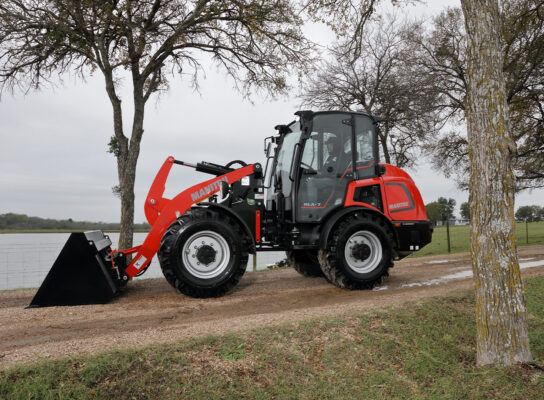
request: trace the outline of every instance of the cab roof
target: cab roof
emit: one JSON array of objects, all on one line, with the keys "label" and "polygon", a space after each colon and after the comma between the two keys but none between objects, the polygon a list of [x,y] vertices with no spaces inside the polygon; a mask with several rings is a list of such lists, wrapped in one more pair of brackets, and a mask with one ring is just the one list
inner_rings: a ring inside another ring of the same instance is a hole
[{"label": "cab roof", "polygon": [[[303,120],[311,120],[315,115],[332,114],[339,114],[362,115],[368,117],[373,120],[374,123],[378,123],[382,120],[379,116],[375,116],[367,113],[362,112],[346,111],[341,110],[319,111],[315,112],[311,110],[301,110],[293,113],[298,116]],[[289,126],[293,124],[296,121],[293,121],[288,124],[275,126],[274,129],[278,130],[278,134],[282,135],[290,132]]]},{"label": "cab roof", "polygon": [[373,115],[363,112],[347,111],[341,110],[319,111],[315,112],[311,110],[301,110],[296,112],[295,111],[295,115],[305,119],[310,119],[314,116],[319,114],[332,114],[339,113],[344,114],[361,115],[366,116],[372,119],[376,123],[381,122],[381,117]]}]

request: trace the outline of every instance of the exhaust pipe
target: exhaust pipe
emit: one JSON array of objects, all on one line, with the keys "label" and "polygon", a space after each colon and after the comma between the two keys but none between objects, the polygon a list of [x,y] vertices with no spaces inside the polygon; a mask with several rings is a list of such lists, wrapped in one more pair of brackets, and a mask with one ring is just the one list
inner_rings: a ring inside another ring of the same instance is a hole
[{"label": "exhaust pipe", "polygon": [[123,267],[115,264],[111,252],[111,240],[100,231],[70,233],[71,234],[45,279],[27,308],[55,306],[97,304],[103,304],[108,302],[118,295],[128,280]]}]

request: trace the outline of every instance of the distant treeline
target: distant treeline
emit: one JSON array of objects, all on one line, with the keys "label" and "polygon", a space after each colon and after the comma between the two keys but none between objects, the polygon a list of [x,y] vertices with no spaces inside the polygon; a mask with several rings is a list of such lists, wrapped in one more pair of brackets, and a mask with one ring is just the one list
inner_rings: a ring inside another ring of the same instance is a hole
[{"label": "distant treeline", "polygon": [[[75,221],[70,218],[64,220],[48,219],[37,217],[33,217],[22,214],[7,213],[5,214],[0,214],[0,230],[98,230],[120,230],[120,223],[95,222],[81,221]],[[150,226],[148,223],[134,224],[134,230],[149,230]]]}]

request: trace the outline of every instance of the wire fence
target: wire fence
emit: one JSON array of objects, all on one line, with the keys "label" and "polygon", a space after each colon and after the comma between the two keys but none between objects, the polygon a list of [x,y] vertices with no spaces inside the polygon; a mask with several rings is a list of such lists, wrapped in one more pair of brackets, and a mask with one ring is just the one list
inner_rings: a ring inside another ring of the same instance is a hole
[{"label": "wire fence", "polygon": [[[432,242],[426,246],[420,251],[413,255],[418,256],[444,254],[460,252],[468,252],[470,243],[470,225],[450,225],[449,227],[445,226],[438,226],[434,227],[434,231],[432,237]],[[544,222],[518,222],[516,225],[516,240],[518,245],[537,244],[544,244]]]},{"label": "wire fence", "polygon": [[[6,290],[22,288],[35,288],[40,286],[60,252],[68,236],[67,234],[21,234],[16,235],[2,234],[0,238],[0,290]],[[257,254],[255,266],[251,254],[248,261],[247,271],[262,270],[283,260],[285,256],[285,252],[262,252]],[[157,257],[154,257],[150,267],[143,276],[137,279],[159,278],[163,276]],[[48,235],[57,235],[49,240]],[[24,235],[33,235],[32,239]]]},{"label": "wire fence", "polygon": [[24,243],[16,244],[0,245],[0,290],[35,287],[40,285],[48,271],[46,264],[50,268],[58,255],[59,247],[54,243],[41,243],[32,245]]}]

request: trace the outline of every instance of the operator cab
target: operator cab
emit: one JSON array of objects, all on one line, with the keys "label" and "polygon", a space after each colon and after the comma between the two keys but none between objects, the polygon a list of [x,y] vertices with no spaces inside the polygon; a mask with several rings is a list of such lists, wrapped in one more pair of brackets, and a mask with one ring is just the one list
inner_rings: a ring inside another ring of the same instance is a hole
[{"label": "operator cab", "polygon": [[268,158],[265,183],[266,191],[266,207],[268,211],[277,211],[286,221],[312,223],[318,223],[332,210],[344,204],[347,187],[350,181],[378,176],[379,171],[376,167],[378,162],[377,137],[375,127],[378,119],[362,113],[340,112],[323,112],[301,111],[296,114],[300,119],[287,125],[278,125],[279,136],[265,139],[265,148]]}]

